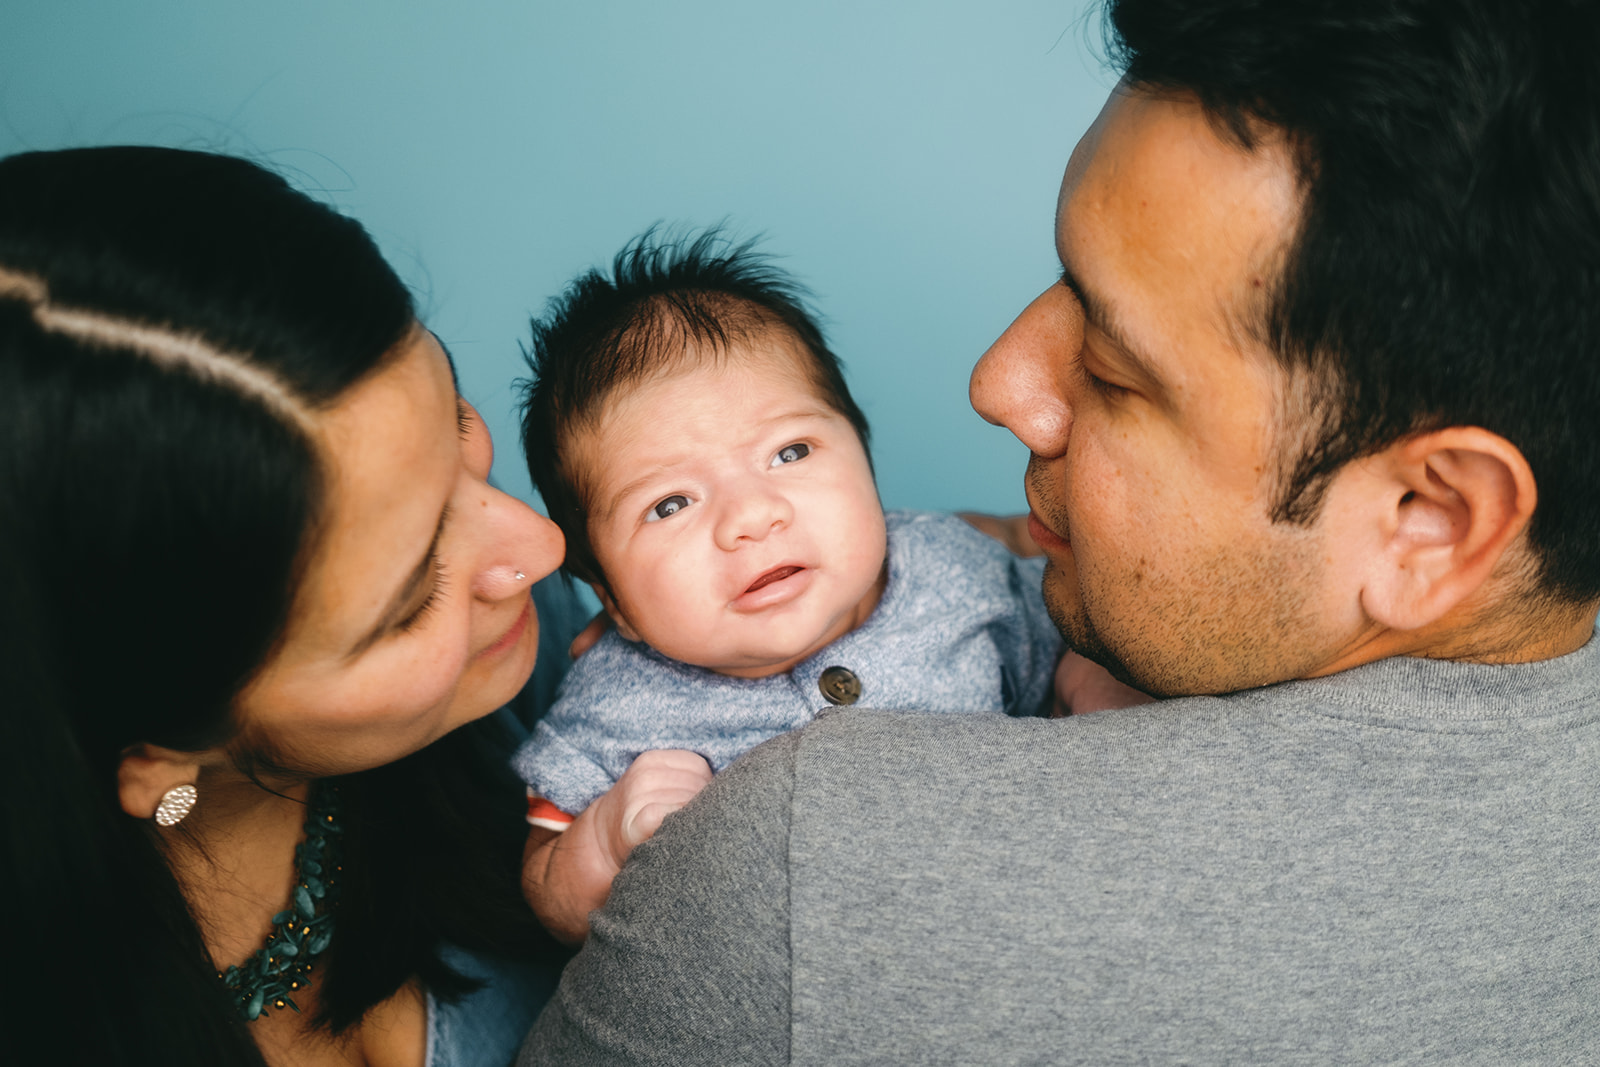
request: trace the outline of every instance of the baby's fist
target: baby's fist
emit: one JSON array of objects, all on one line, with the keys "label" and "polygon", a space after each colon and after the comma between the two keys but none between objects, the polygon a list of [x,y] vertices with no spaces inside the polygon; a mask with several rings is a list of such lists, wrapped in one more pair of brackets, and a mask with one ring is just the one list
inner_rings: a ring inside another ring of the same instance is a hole
[{"label": "baby's fist", "polygon": [[654,834],[666,816],[683,807],[709,783],[713,775],[705,759],[694,752],[668,749],[643,752],[597,804],[609,805],[605,820],[607,844],[619,868],[634,847]]}]

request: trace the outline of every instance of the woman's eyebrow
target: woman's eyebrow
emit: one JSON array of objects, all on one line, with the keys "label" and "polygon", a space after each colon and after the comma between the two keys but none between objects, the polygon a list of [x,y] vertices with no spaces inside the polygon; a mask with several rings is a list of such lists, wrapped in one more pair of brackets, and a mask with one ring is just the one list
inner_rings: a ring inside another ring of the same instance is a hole
[{"label": "woman's eyebrow", "polygon": [[459,376],[454,358],[448,346],[436,333],[429,331],[445,356],[452,378],[452,382],[459,395],[460,389]]},{"label": "woman's eyebrow", "polygon": [[392,629],[405,615],[407,609],[416,599],[435,568],[438,546],[451,513],[451,507],[448,502],[442,510],[431,541],[425,554],[403,581],[374,627],[353,646],[345,658],[352,658],[359,655]]}]

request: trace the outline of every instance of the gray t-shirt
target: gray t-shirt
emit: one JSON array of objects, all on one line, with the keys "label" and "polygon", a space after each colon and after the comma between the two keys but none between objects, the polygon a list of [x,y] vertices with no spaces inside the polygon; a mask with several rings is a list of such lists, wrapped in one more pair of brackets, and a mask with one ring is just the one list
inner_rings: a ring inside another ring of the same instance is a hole
[{"label": "gray t-shirt", "polygon": [[1396,658],[1320,679],[1059,720],[838,711],[750,753],[636,851],[524,1050],[521,1064],[900,1063],[1420,1063],[1521,1064],[1600,1063],[1600,640],[1571,655],[1535,664],[1500,666]]}]

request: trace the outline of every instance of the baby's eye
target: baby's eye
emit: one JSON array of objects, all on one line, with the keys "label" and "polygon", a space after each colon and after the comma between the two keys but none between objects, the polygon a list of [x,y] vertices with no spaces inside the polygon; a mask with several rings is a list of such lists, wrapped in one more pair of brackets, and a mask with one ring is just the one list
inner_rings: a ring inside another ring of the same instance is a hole
[{"label": "baby's eye", "polygon": [[645,522],[654,522],[669,517],[689,506],[690,500],[684,495],[672,495],[657,503],[645,516]]},{"label": "baby's eye", "polygon": [[794,443],[778,451],[769,465],[775,467],[799,461],[809,455],[811,450],[809,445],[802,443]]}]

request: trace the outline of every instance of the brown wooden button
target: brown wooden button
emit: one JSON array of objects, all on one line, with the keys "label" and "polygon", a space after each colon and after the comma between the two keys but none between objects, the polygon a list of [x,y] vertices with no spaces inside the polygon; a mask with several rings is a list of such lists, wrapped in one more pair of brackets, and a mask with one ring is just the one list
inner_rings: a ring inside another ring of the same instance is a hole
[{"label": "brown wooden button", "polygon": [[832,705],[851,705],[859,700],[862,690],[861,682],[853,672],[843,666],[831,666],[822,672],[818,684],[822,694]]}]

